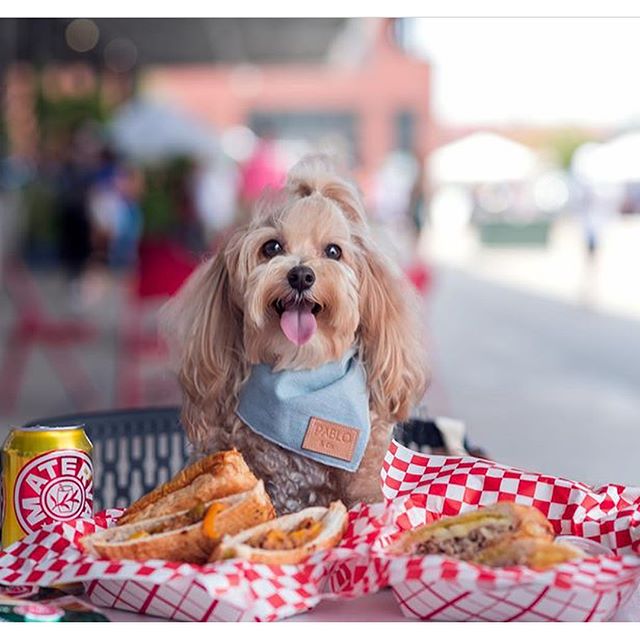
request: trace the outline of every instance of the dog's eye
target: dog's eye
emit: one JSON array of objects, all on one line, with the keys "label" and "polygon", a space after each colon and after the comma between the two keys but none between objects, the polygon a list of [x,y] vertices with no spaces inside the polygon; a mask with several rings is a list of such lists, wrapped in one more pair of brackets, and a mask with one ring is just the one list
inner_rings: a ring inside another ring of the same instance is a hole
[{"label": "dog's eye", "polygon": [[283,248],[280,242],[273,239],[266,242],[262,247],[262,254],[267,258],[271,258],[282,253],[283,252]]},{"label": "dog's eye", "polygon": [[325,249],[324,252],[327,257],[331,259],[338,260],[342,257],[342,250],[338,245],[334,244],[328,244]]}]

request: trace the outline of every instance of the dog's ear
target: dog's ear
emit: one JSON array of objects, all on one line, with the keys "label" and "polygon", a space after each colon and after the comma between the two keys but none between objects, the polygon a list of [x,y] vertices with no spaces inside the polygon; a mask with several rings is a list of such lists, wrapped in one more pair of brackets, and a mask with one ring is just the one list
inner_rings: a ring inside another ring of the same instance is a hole
[{"label": "dog's ear", "polygon": [[403,275],[395,273],[386,259],[370,241],[363,238],[359,242],[362,251],[360,259],[361,266],[360,325],[359,331],[361,356],[366,369],[373,408],[380,417],[388,421],[403,421],[408,417],[413,405],[421,400],[427,386],[428,374],[425,356],[426,352],[420,328],[416,294],[409,286]]},{"label": "dog's ear", "polygon": [[347,175],[346,170],[341,170],[339,161],[335,158],[325,154],[313,154],[305,157],[293,166],[288,175],[286,186],[286,191],[295,198],[304,198],[317,192],[336,203],[352,223],[359,224],[363,223],[365,218],[363,202],[357,186],[343,177]]},{"label": "dog's ear", "polygon": [[212,428],[219,426],[223,420],[231,416],[235,408],[235,385],[244,366],[242,332],[242,312],[232,299],[230,275],[237,257],[231,242],[213,258],[202,264],[177,293],[161,310],[161,329],[170,347],[179,375],[184,397],[182,420],[191,443],[203,447]]}]

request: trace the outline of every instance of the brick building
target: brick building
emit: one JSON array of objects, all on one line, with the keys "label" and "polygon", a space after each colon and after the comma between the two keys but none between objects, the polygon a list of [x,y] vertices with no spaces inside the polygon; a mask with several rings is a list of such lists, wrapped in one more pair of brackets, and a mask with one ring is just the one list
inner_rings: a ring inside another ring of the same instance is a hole
[{"label": "brick building", "polygon": [[169,99],[220,130],[242,123],[259,130],[266,123],[280,138],[303,138],[314,142],[326,137],[337,136],[345,143],[357,176],[365,185],[390,151],[401,149],[418,152],[423,158],[432,146],[434,134],[430,117],[430,68],[428,63],[407,54],[399,44],[399,24],[383,19],[361,19],[342,22],[320,50],[303,62],[298,62],[294,57],[286,61],[245,64],[230,63],[170,65],[147,68],[143,83],[144,91]]}]

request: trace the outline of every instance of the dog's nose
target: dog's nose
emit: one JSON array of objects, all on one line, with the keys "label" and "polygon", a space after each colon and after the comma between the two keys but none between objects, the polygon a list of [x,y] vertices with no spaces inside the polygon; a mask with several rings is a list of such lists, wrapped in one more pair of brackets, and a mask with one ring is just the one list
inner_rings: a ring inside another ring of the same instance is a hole
[{"label": "dog's nose", "polygon": [[315,281],[315,274],[312,269],[306,266],[299,265],[293,268],[288,272],[287,279],[291,287],[301,292],[311,287]]}]

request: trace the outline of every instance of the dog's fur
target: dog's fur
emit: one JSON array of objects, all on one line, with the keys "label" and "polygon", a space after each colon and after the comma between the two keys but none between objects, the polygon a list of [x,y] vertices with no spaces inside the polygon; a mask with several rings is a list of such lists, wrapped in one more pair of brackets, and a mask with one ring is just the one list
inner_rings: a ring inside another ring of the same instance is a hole
[{"label": "dog's fur", "polygon": [[[312,505],[327,505],[331,500],[342,499],[348,506],[360,500],[372,502],[381,500],[379,473],[395,422],[406,419],[412,406],[423,396],[427,375],[411,293],[400,273],[389,265],[370,239],[359,191],[336,170],[332,161],[323,155],[304,158],[291,171],[284,189],[261,200],[250,223],[233,234],[222,251],[199,268],[165,310],[165,328],[178,347],[179,376],[184,395],[183,424],[196,451],[207,452],[231,448],[240,450],[256,476],[263,479],[279,514]],[[251,431],[235,415],[239,392],[253,364],[268,363],[276,370],[313,368],[338,359],[351,347],[355,345],[366,371],[370,394],[371,436],[358,472],[350,473],[324,465],[281,448]],[[283,335],[274,303],[293,294],[286,277],[291,267],[301,264],[311,267],[317,276],[314,284],[304,295],[322,308],[317,315],[317,329],[311,340],[299,348]],[[267,260],[260,250],[269,239],[278,239],[284,246],[284,253]],[[341,246],[343,254],[339,261],[328,258],[322,253],[329,242]]]}]

